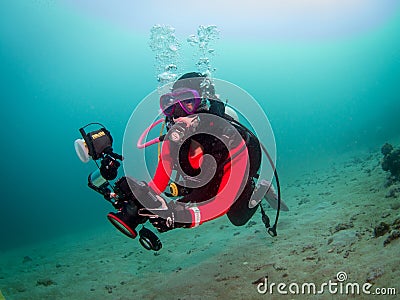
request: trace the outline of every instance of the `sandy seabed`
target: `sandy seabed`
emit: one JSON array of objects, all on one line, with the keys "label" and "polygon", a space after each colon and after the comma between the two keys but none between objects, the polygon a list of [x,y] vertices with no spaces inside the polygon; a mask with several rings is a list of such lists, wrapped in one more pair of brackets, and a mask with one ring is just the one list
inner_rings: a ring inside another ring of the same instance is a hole
[{"label": "sandy seabed", "polygon": [[[111,225],[97,230],[63,237],[40,244],[1,253],[0,262],[0,289],[6,299],[275,299],[352,299],[369,299],[379,292],[400,294],[400,239],[395,239],[384,247],[384,242],[395,229],[394,222],[400,218],[400,185],[386,186],[386,175],[380,167],[381,154],[377,151],[365,151],[333,158],[316,168],[301,171],[282,178],[282,194],[291,211],[281,213],[277,237],[273,238],[266,234],[259,211],[245,227],[235,227],[224,217],[190,230],[179,229],[162,234],[163,249],[157,253],[144,250],[137,241],[128,239],[117,232]],[[379,237],[374,237],[374,228],[382,222],[388,223],[392,230]],[[316,294],[311,296],[305,283],[315,283]],[[276,212],[268,208],[267,212],[273,222]],[[368,283],[370,296],[362,291],[363,286]],[[381,299],[396,299],[396,295],[385,295]],[[288,293],[284,296],[276,287],[281,283],[281,290]],[[332,290],[337,293],[329,293],[329,282]],[[293,294],[298,286],[300,294]],[[356,285],[361,288],[358,295]],[[354,283],[354,290],[348,288]]]}]

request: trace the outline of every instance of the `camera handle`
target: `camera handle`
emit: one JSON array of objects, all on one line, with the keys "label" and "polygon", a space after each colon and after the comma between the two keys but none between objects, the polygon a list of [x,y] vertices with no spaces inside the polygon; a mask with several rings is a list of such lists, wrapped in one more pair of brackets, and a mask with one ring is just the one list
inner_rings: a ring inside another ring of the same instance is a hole
[{"label": "camera handle", "polygon": [[117,160],[123,161],[123,156],[112,151],[114,150],[110,147],[110,148],[105,149],[104,153],[108,155]]}]

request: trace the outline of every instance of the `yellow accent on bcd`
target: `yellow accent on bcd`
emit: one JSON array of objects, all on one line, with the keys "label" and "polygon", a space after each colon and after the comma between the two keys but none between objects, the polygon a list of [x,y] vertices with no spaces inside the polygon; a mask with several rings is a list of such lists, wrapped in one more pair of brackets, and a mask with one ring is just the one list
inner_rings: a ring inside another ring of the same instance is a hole
[{"label": "yellow accent on bcd", "polygon": [[172,182],[170,185],[170,191],[172,196],[177,197],[179,194],[178,185],[177,187],[176,183]]}]

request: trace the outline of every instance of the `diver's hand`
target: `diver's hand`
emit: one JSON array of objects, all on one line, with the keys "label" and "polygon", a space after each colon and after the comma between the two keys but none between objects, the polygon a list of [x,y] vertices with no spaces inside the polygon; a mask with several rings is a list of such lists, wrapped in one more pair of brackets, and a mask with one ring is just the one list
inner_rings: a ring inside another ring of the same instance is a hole
[{"label": "diver's hand", "polygon": [[175,215],[174,211],[170,210],[168,210],[162,215],[164,216],[156,216],[156,214],[154,218],[149,218],[149,220],[156,229],[160,232],[165,232],[171,230],[175,228]]},{"label": "diver's hand", "polygon": [[141,216],[148,217],[150,222],[159,232],[165,232],[179,227],[183,227],[183,224],[179,223],[175,221],[177,215],[181,216],[181,213],[185,210],[183,205],[178,205],[173,202],[169,202],[171,203],[167,203],[159,208],[150,210],[145,208],[139,209],[138,214]]}]

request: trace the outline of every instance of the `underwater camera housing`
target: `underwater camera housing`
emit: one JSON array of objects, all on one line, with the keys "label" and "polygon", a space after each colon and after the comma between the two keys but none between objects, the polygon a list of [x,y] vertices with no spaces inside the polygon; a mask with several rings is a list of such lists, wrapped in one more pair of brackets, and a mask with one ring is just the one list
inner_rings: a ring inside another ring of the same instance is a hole
[{"label": "underwater camera housing", "polygon": [[[121,177],[115,184],[114,190],[116,195],[116,199],[113,205],[118,211],[117,213],[111,212],[107,215],[108,220],[122,233],[133,239],[137,237],[138,234],[136,230],[137,226],[146,222],[149,218],[139,215],[139,209],[143,208],[143,206],[136,198],[135,194],[141,198],[145,198],[147,202],[151,201],[157,206],[158,202],[151,191],[146,184],[142,182],[138,182],[132,178],[128,177]],[[151,231],[143,227],[139,232],[139,241],[143,247],[148,250],[159,251],[162,246],[161,242],[157,236]]]},{"label": "underwater camera housing", "polygon": [[[87,163],[90,159],[94,160],[98,169],[88,175],[88,186],[92,189],[99,193],[117,209],[117,212],[110,212],[107,216],[108,220],[121,232],[127,236],[133,239],[139,235],[139,242],[147,250],[159,251],[162,247],[161,241],[154,233],[143,226],[141,230],[137,233],[136,229],[139,224],[143,224],[149,219],[138,214],[139,209],[143,207],[136,196],[145,199],[146,203],[152,203],[156,206],[158,201],[150,189],[145,183],[139,182],[129,177],[122,177],[116,180],[114,187],[109,181],[117,178],[119,168],[123,159],[121,155],[114,153],[112,147],[113,139],[109,131],[101,123],[91,123],[79,129],[83,139],[77,139],[74,143],[76,154],[82,162]],[[100,129],[86,133],[85,128],[93,124],[101,125]],[[96,162],[100,159],[100,165]],[[136,191],[133,194],[132,190]]]},{"label": "underwater camera housing", "polygon": [[[111,191],[107,188],[109,180],[113,180],[117,177],[120,164],[118,160],[123,161],[123,156],[113,152],[112,143],[113,145],[113,139],[109,131],[100,123],[91,123],[79,129],[83,139],[77,139],[74,144],[76,153],[82,162],[86,163],[91,159],[95,161],[99,169],[90,174],[88,178],[88,186],[108,198]],[[100,129],[86,133],[85,128],[93,124],[101,125]],[[98,165],[97,160],[100,160],[100,166]]]}]

